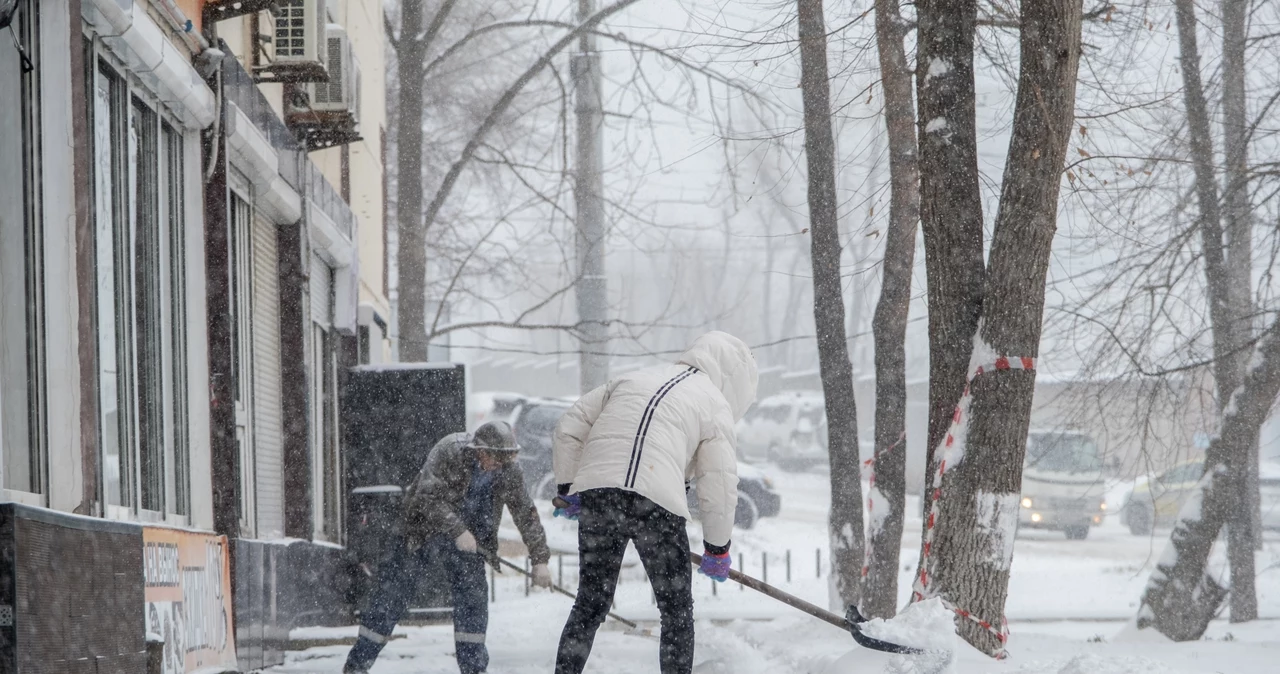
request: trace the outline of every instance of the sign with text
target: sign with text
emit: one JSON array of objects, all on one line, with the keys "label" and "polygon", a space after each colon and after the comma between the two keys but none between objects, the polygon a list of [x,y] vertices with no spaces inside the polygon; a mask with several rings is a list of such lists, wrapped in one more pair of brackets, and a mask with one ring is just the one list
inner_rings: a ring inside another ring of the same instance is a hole
[{"label": "sign with text", "polygon": [[148,633],[165,640],[163,674],[182,674],[222,666],[234,670],[236,665],[227,537],[158,527],[143,527],[144,554],[143,559]]}]

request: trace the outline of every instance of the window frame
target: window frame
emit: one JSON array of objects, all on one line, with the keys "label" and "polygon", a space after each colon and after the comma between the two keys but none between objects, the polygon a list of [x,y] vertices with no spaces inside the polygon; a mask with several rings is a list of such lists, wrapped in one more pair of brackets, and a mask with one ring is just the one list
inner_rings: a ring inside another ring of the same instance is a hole
[{"label": "window frame", "polygon": [[166,512],[177,516],[188,517],[191,509],[190,464],[190,418],[187,315],[186,248],[186,137],[180,126],[162,118],[160,125],[161,188],[162,218],[168,225],[161,227],[163,249],[168,250],[168,262],[163,284],[168,297],[164,305],[169,313],[166,385],[169,389],[167,460],[170,471],[166,476],[169,482]]},{"label": "window frame", "polygon": [[236,440],[240,466],[237,486],[242,534],[248,537],[256,534],[257,511],[256,448],[254,433],[253,285],[253,230],[255,218],[254,200],[250,182],[233,169],[228,167],[227,214],[230,284],[229,292],[232,330],[232,369],[237,374],[234,404]]},{"label": "window frame", "polygon": [[[3,464],[0,468],[0,490],[7,499],[35,505],[46,505],[50,489],[47,432],[47,391],[45,321],[44,217],[42,68],[40,52],[42,25],[39,0],[19,0],[10,29],[1,34],[5,41],[15,40],[22,44],[34,66],[31,71],[24,71],[15,61],[13,65],[18,68],[21,127],[22,220],[23,250],[22,291],[25,302],[24,316],[26,389],[25,394],[25,417],[27,457],[25,485],[11,486],[7,452],[3,452]],[[0,445],[5,436],[0,433]]]},{"label": "window frame", "polygon": [[[119,446],[118,497],[113,499],[107,477],[105,434],[110,432],[100,401],[98,420],[98,501],[106,518],[187,524],[190,516],[190,443],[186,301],[187,129],[156,95],[91,33],[86,31],[86,83],[90,129],[95,270],[107,249],[106,235],[111,237],[112,325],[116,355],[116,433]],[[95,271],[94,345],[99,354],[98,371],[102,377],[103,319],[107,306],[100,293],[103,278]],[[112,175],[109,186],[100,179],[99,131],[105,131]],[[99,192],[104,186],[111,190],[111,204],[104,203]],[[109,231],[99,229],[102,215],[111,216]],[[153,394],[144,410],[144,387]],[[105,84],[107,101],[104,106],[99,99]],[[99,379],[99,401],[107,392]],[[144,414],[150,415],[149,429],[143,429]],[[98,120],[101,112],[111,116],[104,123]]]},{"label": "window frame", "polygon": [[308,336],[309,415],[310,419],[309,442],[311,454],[313,509],[313,538],[339,544],[343,535],[342,508],[342,473],[337,400],[337,362],[338,336],[336,331],[312,320]]},{"label": "window frame", "polygon": [[162,285],[162,271],[167,265],[162,244],[160,180],[160,136],[161,114],[135,91],[131,91],[129,100],[131,196],[131,230],[133,325],[133,372],[135,409],[137,509],[163,515],[166,511],[167,491],[165,466],[166,438],[169,425],[166,415],[165,318]]},{"label": "window frame", "polygon": [[[92,184],[94,195],[95,281],[95,345],[98,374],[99,413],[98,417],[100,497],[104,513],[109,517],[128,518],[133,509],[133,480],[127,478],[132,472],[129,430],[132,426],[127,405],[130,389],[127,378],[130,367],[127,351],[129,314],[121,299],[129,295],[125,276],[121,270],[122,255],[120,240],[128,225],[128,181],[123,179],[127,147],[128,83],[121,67],[100,51],[96,51],[92,87],[94,102],[91,126],[94,130],[94,177]],[[113,482],[108,481],[108,460],[106,439],[113,430],[116,444],[116,476]],[[104,347],[110,347],[114,353],[114,386],[104,385]],[[104,397],[114,389],[115,427],[109,424]],[[112,340],[110,345],[103,343],[104,320],[109,302]],[[110,298],[104,298],[102,282],[111,279]],[[104,130],[108,144],[104,149],[98,142],[99,130]],[[99,171],[101,161],[110,165],[109,177]],[[106,259],[112,266],[104,275],[103,270]],[[109,191],[110,203],[106,203],[103,188]],[[101,221],[104,216],[111,219],[105,226]],[[111,485],[116,484],[114,498]]]}]

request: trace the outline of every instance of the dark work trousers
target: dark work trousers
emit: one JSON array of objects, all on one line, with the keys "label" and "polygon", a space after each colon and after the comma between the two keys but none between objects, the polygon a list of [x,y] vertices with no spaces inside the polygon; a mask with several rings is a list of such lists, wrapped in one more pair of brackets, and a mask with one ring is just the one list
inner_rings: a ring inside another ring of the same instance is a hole
[{"label": "dark work trousers", "polygon": [[689,674],[692,669],[694,650],[694,627],[689,546],[684,519],[666,510],[639,494],[619,489],[593,489],[581,493],[582,510],[579,520],[580,579],[577,598],[561,636],[554,674],[580,674],[585,667],[598,627],[603,623],[612,604],[621,564],[628,542],[634,542],[654,591],[661,619],[661,634],[659,658],[661,674]]},{"label": "dark work trousers", "polygon": [[362,616],[358,641],[349,653],[345,670],[359,672],[366,670],[373,664],[416,592],[419,579],[434,559],[441,559],[450,576],[457,663],[462,674],[478,674],[486,671],[489,658],[485,642],[488,616],[487,583],[483,558],[479,554],[459,552],[454,541],[446,536],[438,536],[429,540],[417,550],[410,551],[402,536],[393,542],[389,553],[379,566],[378,583],[367,609]]}]

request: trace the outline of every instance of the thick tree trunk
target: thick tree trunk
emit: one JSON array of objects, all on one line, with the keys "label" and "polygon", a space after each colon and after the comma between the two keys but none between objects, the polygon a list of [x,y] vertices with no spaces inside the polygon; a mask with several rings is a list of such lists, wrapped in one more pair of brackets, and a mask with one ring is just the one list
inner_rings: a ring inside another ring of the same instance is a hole
[{"label": "thick tree trunk", "polygon": [[[1249,353],[1244,347],[1252,336],[1251,222],[1252,218],[1247,161],[1249,134],[1246,106],[1245,59],[1248,0],[1223,0],[1223,100],[1226,185],[1224,197],[1227,253],[1226,278],[1233,356],[1229,365],[1242,378]],[[1255,505],[1258,494],[1258,450],[1256,444],[1234,457],[1239,467],[1235,472],[1240,478],[1237,503],[1229,519],[1228,555],[1231,572],[1231,622],[1242,622],[1257,619],[1257,599],[1255,585]]]},{"label": "thick tree trunk", "polygon": [[[916,77],[919,129],[920,213],[925,245],[930,355],[929,417],[927,451],[927,476],[935,471],[937,449],[951,421],[953,411],[964,389],[973,337],[981,310],[984,275],[983,244],[983,220],[977,161],[973,60],[976,19],[975,0],[922,0],[917,3],[918,36]],[[921,504],[927,510],[933,494],[926,490]]]},{"label": "thick tree trunk", "polygon": [[841,245],[839,240],[838,207],[835,191],[835,146],[831,123],[825,23],[822,0],[797,0],[807,169],[815,316],[820,369],[829,429],[829,454],[831,470],[831,509],[829,526],[832,546],[833,576],[840,601],[846,605],[857,604],[863,553],[863,524],[856,413],[852,372],[844,328],[845,321],[840,272]]},{"label": "thick tree trunk", "polygon": [[[1227,258],[1210,123],[1201,75],[1194,0],[1176,0],[1176,15],[1179,37],[1179,57],[1184,84],[1184,94],[1196,188],[1213,338],[1214,370],[1219,402],[1224,412],[1229,396],[1240,386],[1248,338],[1240,315],[1241,292],[1233,287],[1231,268],[1238,263]],[[1240,581],[1240,597],[1232,602],[1240,601],[1240,619],[1246,620],[1256,613],[1256,594],[1253,588],[1254,565],[1251,518],[1245,513],[1229,538],[1232,579]],[[1207,471],[1219,463],[1232,466],[1225,479],[1237,480],[1231,488],[1219,490],[1221,494],[1230,494],[1236,500],[1235,509],[1246,512],[1251,509],[1244,496],[1250,457],[1256,456],[1256,448],[1235,456],[1219,455],[1212,446],[1205,461]],[[1232,84],[1228,68],[1232,57],[1224,52],[1224,104],[1233,96],[1243,96],[1243,81]],[[1240,157],[1228,157],[1228,164],[1243,160],[1244,129],[1231,130],[1228,123],[1228,142]],[[1224,14],[1224,47],[1230,52],[1231,30],[1227,24],[1237,24],[1243,17],[1233,20]],[[1232,193],[1229,185],[1229,197],[1240,196],[1247,199],[1247,187]],[[1249,302],[1246,277],[1243,302]],[[1225,2],[1224,13],[1231,14],[1230,2]],[[1216,451],[1227,451],[1225,444]],[[1248,251],[1239,253],[1247,259]],[[1236,52],[1241,61],[1244,54]]]},{"label": "thick tree trunk", "polygon": [[1276,320],[1259,339],[1241,388],[1232,394],[1223,416],[1220,434],[1211,441],[1206,460],[1206,473],[1199,486],[1200,493],[1185,505],[1173,530],[1169,544],[1148,581],[1138,618],[1139,628],[1153,627],[1175,641],[1197,640],[1201,637],[1226,593],[1205,571],[1208,559],[1220,531],[1237,508],[1240,499],[1235,488],[1240,472],[1224,459],[1246,454],[1257,444],[1259,429],[1280,392],[1280,320]]},{"label": "thick tree trunk", "polygon": [[906,437],[905,418],[906,402],[905,343],[917,227],[920,215],[919,173],[911,70],[903,46],[904,30],[897,0],[876,0],[876,26],[889,152],[891,200],[880,295],[872,325],[875,347],[876,394],[874,479],[868,498],[870,517],[867,558],[862,595],[862,612],[869,617],[892,617],[896,610],[898,570],[904,522]]},{"label": "thick tree trunk", "polygon": [[[980,366],[986,371],[970,384],[969,418],[960,417],[946,460],[930,565],[932,590],[975,618],[959,620],[959,634],[978,649],[995,656],[1003,651],[1003,637],[978,621],[1002,626],[1018,515],[1022,471],[1036,375],[1028,360],[1038,355],[1042,324],[1046,277],[1056,224],[1061,177],[1074,116],[1075,88],[1079,64],[1082,0],[1026,0],[1021,4],[1020,73],[1010,142],[992,244],[981,321],[970,371]],[[1021,368],[1002,368],[998,357],[1021,358]]]}]

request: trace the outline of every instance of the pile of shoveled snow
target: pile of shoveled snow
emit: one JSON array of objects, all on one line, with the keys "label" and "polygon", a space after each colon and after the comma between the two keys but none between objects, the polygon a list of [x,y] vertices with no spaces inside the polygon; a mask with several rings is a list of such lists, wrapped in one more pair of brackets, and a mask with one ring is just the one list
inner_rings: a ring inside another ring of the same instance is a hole
[{"label": "pile of shoveled snow", "polygon": [[[910,604],[892,619],[873,619],[862,625],[862,633],[881,640],[927,650],[923,655],[891,655],[884,659],[884,668],[880,670],[887,674],[951,674],[954,670],[955,656],[958,642],[955,630],[955,614],[943,605],[939,598]],[[861,669],[857,671],[874,671]]]}]

